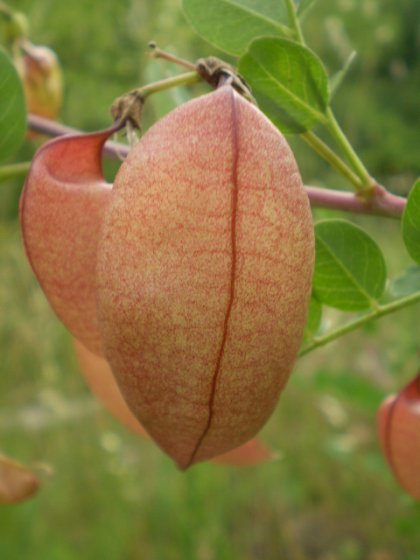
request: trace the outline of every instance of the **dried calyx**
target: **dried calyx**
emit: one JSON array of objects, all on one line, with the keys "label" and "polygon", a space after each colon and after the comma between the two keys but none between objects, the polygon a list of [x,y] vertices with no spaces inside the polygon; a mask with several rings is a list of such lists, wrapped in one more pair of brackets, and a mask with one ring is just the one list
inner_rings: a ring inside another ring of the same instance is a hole
[{"label": "dried calyx", "polygon": [[117,98],[113,103],[111,107],[111,114],[115,123],[122,127],[128,123],[135,129],[141,129],[141,121],[145,100],[145,96],[142,94],[141,89],[137,89]]},{"label": "dried calyx", "polygon": [[216,57],[198,58],[195,68],[198,74],[213,87],[216,88],[222,85],[230,85],[242,96],[250,102],[256,104],[256,102],[249,87],[245,81],[236,70],[235,68],[224,61]]},{"label": "dried calyx", "polygon": [[[182,66],[190,70],[194,70],[200,78],[216,89],[225,85],[230,85],[234,90],[251,103],[256,104],[255,100],[248,85],[232,65],[216,57],[201,58],[194,64],[174,56],[158,48],[154,42],[150,42],[149,46],[155,58],[162,58]],[[115,123],[119,122],[121,126],[127,123],[132,127],[140,129],[143,110],[146,99],[154,90],[164,89],[166,80],[161,81],[156,84],[134,89],[128,93],[117,98],[111,106],[111,113]],[[168,80],[168,87],[172,87],[172,80]]]}]

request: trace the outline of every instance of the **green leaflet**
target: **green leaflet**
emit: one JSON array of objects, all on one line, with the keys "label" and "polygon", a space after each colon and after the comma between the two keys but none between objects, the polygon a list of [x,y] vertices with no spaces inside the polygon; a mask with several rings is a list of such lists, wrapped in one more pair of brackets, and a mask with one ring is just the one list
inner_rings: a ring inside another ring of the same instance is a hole
[{"label": "green leaflet", "polygon": [[233,55],[240,55],[245,51],[249,43],[257,37],[268,35],[287,36],[293,36],[293,32],[285,23],[287,19],[287,13],[282,0],[213,0],[206,2],[199,0],[183,0],[183,9],[187,18],[199,35],[217,47]]},{"label": "green leaflet", "polygon": [[6,52],[0,48],[0,161],[5,160],[14,153],[22,141],[24,137],[26,129],[26,109],[23,89],[21,81],[12,61]]},{"label": "green leaflet", "polygon": [[374,240],[360,228],[344,220],[325,220],[315,225],[316,245],[316,258],[313,287],[315,295],[319,301],[327,305],[346,311],[357,311],[367,309],[373,306],[383,293],[387,276],[384,258],[380,249]]},{"label": "green leaflet", "polygon": [[406,269],[403,273],[393,280],[390,287],[390,292],[393,297],[405,297],[420,291],[420,266],[413,265]]},{"label": "green leaflet", "polygon": [[420,179],[418,179],[411,190],[409,194],[402,220],[402,232],[405,245],[411,257],[416,263],[420,264]]},{"label": "green leaflet", "polygon": [[320,302],[313,296],[312,296],[310,300],[308,314],[307,322],[305,327],[305,331],[304,338],[309,339],[313,337],[316,333],[321,325],[322,315],[322,306]]},{"label": "green leaflet", "polygon": [[301,133],[313,127],[316,123],[325,121],[325,115],[329,102],[329,89],[328,76],[322,63],[314,53],[307,48],[288,40],[269,37],[265,37],[254,41],[245,55],[240,59],[239,70],[251,88],[261,108],[279,129],[286,133]]}]

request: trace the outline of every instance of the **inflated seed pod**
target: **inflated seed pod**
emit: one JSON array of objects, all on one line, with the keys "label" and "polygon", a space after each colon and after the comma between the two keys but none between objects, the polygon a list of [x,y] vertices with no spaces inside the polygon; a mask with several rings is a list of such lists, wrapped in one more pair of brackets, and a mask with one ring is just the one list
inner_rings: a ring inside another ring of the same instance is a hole
[{"label": "inflated seed pod", "polygon": [[20,220],[25,249],[32,268],[52,307],[69,330],[92,351],[100,354],[101,345],[96,316],[96,288],[95,279],[97,247],[104,211],[110,200],[112,185],[105,182],[101,167],[102,146],[114,130],[110,129],[99,133],[65,136],[51,141],[42,146],[35,156],[22,193],[20,204]]},{"label": "inflated seed pod", "polygon": [[[87,383],[94,394],[107,410],[124,425],[138,435],[144,437],[148,437],[147,432],[133,414],[123,398],[109,366],[105,359],[91,352],[75,339],[75,348],[80,368]],[[256,437],[241,446],[215,458],[215,462],[222,464],[237,466],[248,466],[260,464],[274,458],[277,456]]]},{"label": "inflated seed pod", "polygon": [[394,475],[400,484],[413,498],[420,500],[420,374],[415,378],[399,394],[387,398],[382,404],[378,413],[378,427],[382,448]]},{"label": "inflated seed pod", "polygon": [[294,157],[285,139],[257,108],[240,97],[231,87],[227,86],[177,108],[148,131],[127,158],[117,176],[99,240],[96,276],[99,327],[104,351],[126,401],[138,419],[165,452],[183,469],[243,444],[256,434],[271,414],[293,366],[303,334],[310,292],[314,257],[313,228],[309,205]]}]

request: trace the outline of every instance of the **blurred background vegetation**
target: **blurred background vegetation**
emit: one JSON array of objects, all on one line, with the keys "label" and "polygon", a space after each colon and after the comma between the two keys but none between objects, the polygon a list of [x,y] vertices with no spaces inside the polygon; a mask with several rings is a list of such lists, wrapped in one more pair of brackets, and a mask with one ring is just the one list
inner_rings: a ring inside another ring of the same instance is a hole
[{"label": "blurred background vegetation", "polygon": [[[279,407],[262,434],[266,442],[279,451],[279,460],[257,467],[238,470],[204,463],[182,474],[153,445],[129,433],[96,404],[78,372],[70,337],[52,314],[25,261],[19,237],[17,211],[21,182],[2,183],[0,191],[0,450],[39,468],[46,483],[35,499],[18,506],[0,507],[0,558],[7,560],[136,559],[189,560],[237,559],[322,560],[420,560],[420,506],[398,489],[381,456],[376,438],[375,413],[384,396],[402,386],[418,369],[418,309],[406,309],[300,360]],[[420,171],[418,124],[420,80],[420,3],[416,0],[320,0],[304,21],[308,42],[323,59],[331,73],[338,70],[353,49],[359,54],[334,102],[338,117],[371,173],[395,193],[406,194]],[[136,86],[178,72],[173,66],[146,58],[146,44],[153,38],[161,47],[191,60],[219,52],[199,39],[185,23],[178,0],[73,0],[67,3],[44,0],[13,0],[13,8],[26,12],[30,20],[32,42],[52,46],[61,60],[66,83],[62,122],[89,131],[109,124],[109,107],[115,97]],[[357,217],[384,249],[392,277],[410,262],[399,239],[399,224],[392,220]],[[342,180],[296,140],[291,138],[305,183],[345,188]],[[181,90],[155,96],[146,108],[145,127],[194,92]],[[16,156],[16,161],[31,158],[36,144],[28,140]],[[324,211],[316,211],[315,218],[338,215]],[[107,173],[111,177],[116,165],[107,164]]]}]

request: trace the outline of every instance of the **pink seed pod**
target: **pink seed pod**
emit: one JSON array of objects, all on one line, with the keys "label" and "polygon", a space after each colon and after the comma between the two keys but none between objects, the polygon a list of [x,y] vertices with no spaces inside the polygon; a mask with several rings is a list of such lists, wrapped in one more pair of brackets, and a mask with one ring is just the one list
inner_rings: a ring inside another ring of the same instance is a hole
[{"label": "pink seed pod", "polygon": [[42,146],[35,156],[22,193],[20,204],[20,222],[26,253],[37,278],[55,312],[75,337],[94,352],[101,353],[101,343],[97,325],[96,306],[96,253],[104,212],[110,200],[112,185],[105,183],[101,168],[101,156],[103,145],[114,131],[110,129],[99,133],[63,137],[51,141]]},{"label": "pink seed pod", "polygon": [[98,317],[104,352],[129,407],[161,448],[173,458],[181,469],[223,453],[250,440],[270,417],[295,361],[305,325],[313,269],[314,253],[313,229],[309,203],[292,153],[283,136],[256,107],[244,100],[231,87],[227,86],[183,105],[153,126],[130,153],[117,175],[98,247],[97,276]]},{"label": "pink seed pod", "polygon": [[420,500],[420,374],[409,383],[398,395],[389,397],[383,402],[378,412],[378,427],[380,440],[384,453],[393,472],[400,485],[415,499]]},{"label": "pink seed pod", "polygon": [[33,496],[38,490],[40,486],[40,482],[37,476],[27,467],[17,462],[10,458],[0,454],[0,505],[5,504],[15,504],[26,500]]},{"label": "pink seed pod", "polygon": [[61,108],[63,95],[63,82],[60,64],[56,55],[51,49],[45,46],[38,46],[26,41],[20,45],[24,53],[16,52],[14,56],[15,65],[23,83],[28,111],[37,115],[52,119],[56,118]]},{"label": "pink seed pod", "polygon": [[[75,348],[78,361],[83,375],[89,387],[104,407],[118,420],[124,425],[139,436],[148,437],[147,432],[130,410],[122,396],[111,370],[105,359],[91,352],[75,339]],[[257,438],[253,439],[241,446],[215,458],[214,462],[221,464],[235,466],[250,466],[259,464],[275,458],[274,453]]]}]

